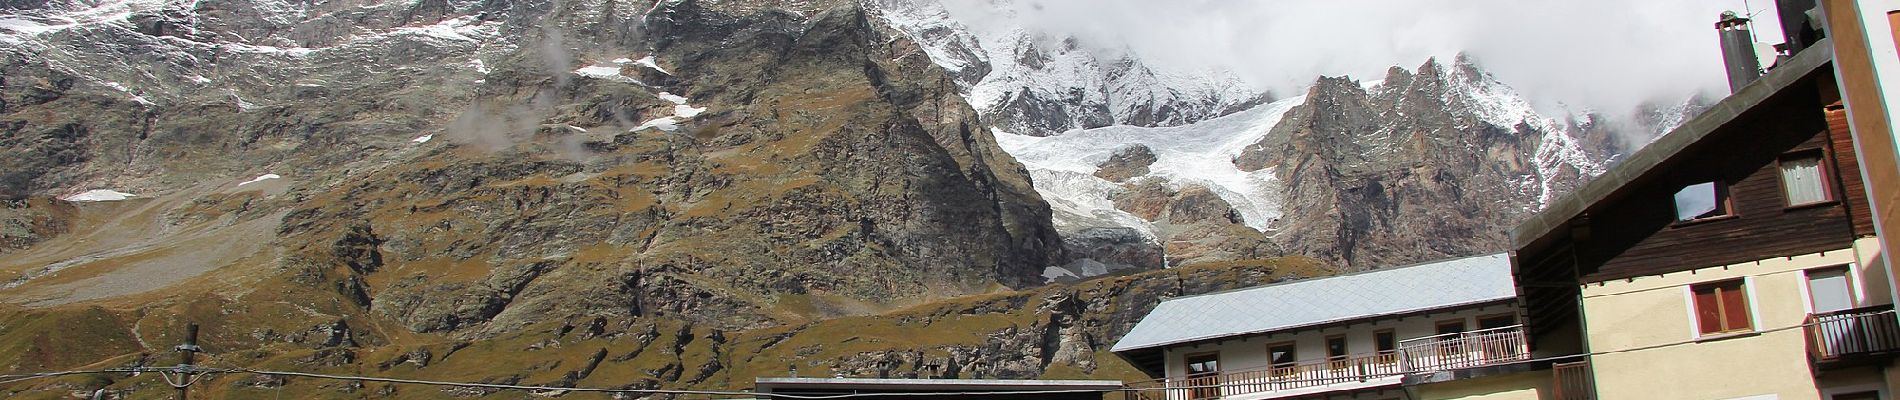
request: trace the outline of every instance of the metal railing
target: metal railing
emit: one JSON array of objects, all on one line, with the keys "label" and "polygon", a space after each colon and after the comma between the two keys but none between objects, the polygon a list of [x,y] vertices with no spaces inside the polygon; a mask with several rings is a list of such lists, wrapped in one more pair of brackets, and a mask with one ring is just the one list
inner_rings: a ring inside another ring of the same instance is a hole
[{"label": "metal railing", "polygon": [[1521,325],[1432,336],[1401,341],[1397,351],[1349,356],[1335,359],[1306,361],[1272,368],[1234,371],[1188,377],[1134,382],[1127,384],[1127,398],[1146,400],[1181,400],[1210,399],[1257,393],[1357,383],[1364,383],[1411,374],[1476,367],[1521,361],[1530,359],[1525,333]]},{"label": "metal railing", "polygon": [[1833,361],[1855,356],[1894,352],[1900,349],[1900,322],[1893,313],[1892,304],[1809,315],[1804,323],[1812,361],[1818,363]]},{"label": "metal railing", "polygon": [[1522,324],[1504,327],[1465,332],[1443,334],[1400,341],[1399,345],[1405,373],[1428,372],[1468,368],[1522,361],[1531,358]]},{"label": "metal railing", "polygon": [[1271,368],[1226,372],[1210,375],[1136,382],[1127,384],[1130,399],[1157,400],[1178,400],[1209,399],[1248,394],[1350,383],[1360,383],[1401,375],[1399,356],[1395,351],[1375,354],[1362,354],[1326,360],[1314,360]]},{"label": "metal railing", "polygon": [[1590,374],[1589,364],[1586,360],[1567,363],[1556,363],[1552,365],[1554,386],[1556,390],[1555,399],[1560,400],[1595,400],[1594,384]]}]

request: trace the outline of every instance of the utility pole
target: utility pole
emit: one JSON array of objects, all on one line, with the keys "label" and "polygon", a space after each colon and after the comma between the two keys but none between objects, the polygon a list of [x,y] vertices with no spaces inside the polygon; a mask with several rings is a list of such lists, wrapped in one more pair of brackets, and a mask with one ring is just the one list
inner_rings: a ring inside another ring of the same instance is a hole
[{"label": "utility pole", "polygon": [[192,383],[192,379],[196,374],[193,363],[195,353],[202,351],[196,344],[199,328],[197,324],[187,322],[185,342],[175,348],[180,353],[180,363],[177,367],[180,378],[180,384],[175,384],[178,391],[178,400],[188,400],[188,387]]}]

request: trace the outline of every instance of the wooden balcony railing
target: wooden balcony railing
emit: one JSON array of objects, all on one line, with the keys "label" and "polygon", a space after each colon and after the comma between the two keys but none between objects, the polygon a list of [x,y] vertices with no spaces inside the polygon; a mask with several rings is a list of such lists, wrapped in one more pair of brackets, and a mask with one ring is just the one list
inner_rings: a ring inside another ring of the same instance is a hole
[{"label": "wooden balcony railing", "polygon": [[1327,360],[1315,360],[1273,368],[1225,372],[1213,375],[1135,382],[1127,385],[1130,399],[1157,400],[1179,400],[1210,399],[1247,394],[1323,386],[1354,382],[1367,382],[1378,379],[1399,376],[1401,372],[1398,353],[1393,352],[1365,354]]},{"label": "wooden balcony railing", "polygon": [[1595,400],[1594,383],[1590,375],[1589,362],[1586,360],[1566,363],[1555,363],[1552,367],[1555,392],[1555,400]]},{"label": "wooden balcony railing", "polygon": [[1900,320],[1896,320],[1892,305],[1877,306],[1810,315],[1804,323],[1812,362],[1822,364],[1851,358],[1892,354],[1900,350]]},{"label": "wooden balcony railing", "polygon": [[1405,373],[1415,373],[1470,368],[1528,360],[1530,356],[1524,328],[1520,325],[1465,332],[1444,334],[1400,341],[1400,352]]}]

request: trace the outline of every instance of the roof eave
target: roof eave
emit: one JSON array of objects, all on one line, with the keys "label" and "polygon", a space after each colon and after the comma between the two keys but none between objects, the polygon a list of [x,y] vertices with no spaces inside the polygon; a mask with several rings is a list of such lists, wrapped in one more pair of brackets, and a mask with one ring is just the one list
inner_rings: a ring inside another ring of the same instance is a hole
[{"label": "roof eave", "polygon": [[1524,221],[1511,231],[1513,248],[1521,250],[1550,236],[1598,203],[1624,193],[1630,183],[1652,173],[1654,168],[1680,156],[1682,151],[1776,94],[1802,80],[1831,62],[1833,51],[1831,40],[1822,39],[1760,78],[1720,101],[1711,108],[1647,145],[1608,171],[1590,180],[1586,185],[1550,204],[1542,211]]},{"label": "roof eave", "polygon": [[1503,303],[1516,299],[1516,294],[1513,295],[1414,309],[1369,315],[1351,318],[1312,322],[1303,324],[1251,331],[1206,336],[1140,345],[1128,348],[1112,347],[1111,352],[1117,353],[1167,347],[1226,338],[1241,338],[1333,324],[1359,322],[1439,310],[1450,310],[1484,304],[1497,303]]}]

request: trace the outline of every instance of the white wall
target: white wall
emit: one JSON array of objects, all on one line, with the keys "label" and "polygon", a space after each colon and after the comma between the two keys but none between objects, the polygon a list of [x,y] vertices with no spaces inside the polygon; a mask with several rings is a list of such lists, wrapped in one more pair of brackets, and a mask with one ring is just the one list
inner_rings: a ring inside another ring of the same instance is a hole
[{"label": "white wall", "polygon": [[1375,352],[1374,331],[1393,328],[1399,341],[1435,335],[1437,322],[1462,318],[1468,331],[1477,329],[1477,317],[1507,313],[1515,315],[1518,311],[1515,305],[1507,303],[1451,312],[1412,316],[1399,319],[1382,319],[1321,329],[1299,329],[1192,346],[1174,346],[1166,349],[1166,371],[1169,378],[1186,376],[1184,361],[1186,355],[1215,351],[1219,352],[1220,370],[1228,371],[1262,370],[1271,366],[1266,350],[1268,345],[1295,340],[1298,360],[1302,362],[1326,359],[1325,337],[1345,333],[1349,355],[1370,354]]}]

